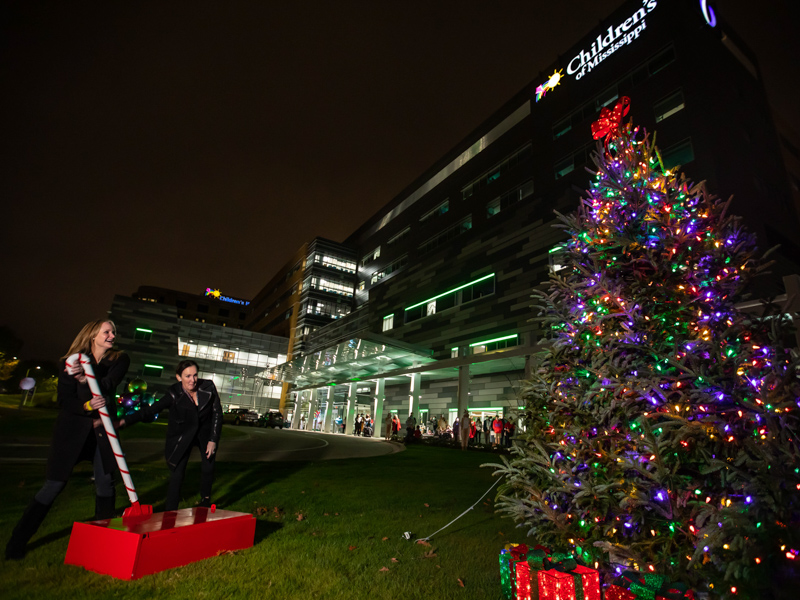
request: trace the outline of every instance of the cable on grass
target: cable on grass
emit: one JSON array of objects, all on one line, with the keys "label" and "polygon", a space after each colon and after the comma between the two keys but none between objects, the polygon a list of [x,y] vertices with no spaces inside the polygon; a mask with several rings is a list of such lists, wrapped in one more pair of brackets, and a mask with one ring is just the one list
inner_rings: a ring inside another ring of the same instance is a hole
[{"label": "cable on grass", "polygon": [[[499,477],[476,502],[464,511],[454,519],[446,525],[427,537],[416,540],[418,542],[424,541],[428,541],[436,535],[442,531],[450,526],[470,511],[485,498],[488,493],[501,481],[502,481],[503,477]],[[411,539],[406,536],[405,535],[406,539]]]}]

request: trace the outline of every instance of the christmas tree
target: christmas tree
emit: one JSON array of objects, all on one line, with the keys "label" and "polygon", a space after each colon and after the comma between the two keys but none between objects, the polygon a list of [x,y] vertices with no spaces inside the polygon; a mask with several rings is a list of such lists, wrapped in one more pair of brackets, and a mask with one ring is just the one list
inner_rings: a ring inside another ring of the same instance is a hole
[{"label": "christmas tree", "polygon": [[552,275],[539,318],[551,335],[549,351],[525,392],[527,430],[504,465],[494,465],[507,477],[499,491],[498,508],[525,528],[530,542],[573,552],[611,577],[625,569],[664,574],[712,597],[768,597],[775,577],[792,578],[798,557],[800,514],[800,445],[798,355],[780,342],[784,317],[754,317],[735,309],[742,292],[765,263],[757,257],[754,238],[728,210],[728,205],[664,165],[644,130],[623,121],[630,101],[623,97],[613,110],[604,109],[592,129],[598,141],[596,178],[574,214],[558,218],[569,239],[557,250],[562,269]]}]

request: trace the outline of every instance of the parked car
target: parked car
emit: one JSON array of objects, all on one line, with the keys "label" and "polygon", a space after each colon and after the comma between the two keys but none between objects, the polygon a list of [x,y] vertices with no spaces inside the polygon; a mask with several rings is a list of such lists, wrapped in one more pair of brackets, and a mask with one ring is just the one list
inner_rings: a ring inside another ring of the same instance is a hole
[{"label": "parked car", "polygon": [[257,424],[259,419],[259,415],[256,411],[244,408],[236,408],[229,411],[225,415],[224,422],[232,422],[232,424],[237,426],[246,424],[250,426],[253,426]]},{"label": "parked car", "polygon": [[284,427],[284,421],[283,417],[281,413],[277,411],[271,411],[266,414],[261,416],[258,420],[257,426],[262,427],[270,427],[275,429]]}]

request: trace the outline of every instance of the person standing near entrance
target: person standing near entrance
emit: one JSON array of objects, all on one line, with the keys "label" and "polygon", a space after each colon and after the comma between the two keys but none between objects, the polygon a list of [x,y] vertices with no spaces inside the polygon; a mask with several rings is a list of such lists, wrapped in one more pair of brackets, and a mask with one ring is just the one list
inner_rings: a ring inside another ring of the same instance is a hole
[{"label": "person standing near entrance", "polygon": [[481,436],[483,431],[483,427],[480,416],[474,421],[475,433],[475,441],[476,445],[481,445]]},{"label": "person standing near entrance", "polygon": [[461,440],[461,447],[462,451],[466,451],[469,443],[472,424],[469,414],[466,409],[463,414],[460,422]]},{"label": "person standing near entrance", "polygon": [[386,441],[390,440],[393,432],[393,417],[392,413],[389,413],[386,418],[384,426],[384,437]]},{"label": "person standing near entrance", "polygon": [[409,414],[408,418],[406,421],[406,432],[407,430],[406,443],[410,443],[413,439],[414,433],[416,426],[416,420],[413,414]]}]

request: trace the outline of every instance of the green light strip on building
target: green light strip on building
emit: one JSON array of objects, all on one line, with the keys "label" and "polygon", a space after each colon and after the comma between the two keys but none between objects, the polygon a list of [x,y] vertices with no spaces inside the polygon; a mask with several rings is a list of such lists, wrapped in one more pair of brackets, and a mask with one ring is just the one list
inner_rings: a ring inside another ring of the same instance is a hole
[{"label": "green light strip on building", "polygon": [[146,364],[143,366],[147,367],[159,369],[162,369],[162,371],[164,367],[159,365],[150,364]]},{"label": "green light strip on building", "polygon": [[472,347],[483,345],[487,345],[491,343],[510,339],[517,338],[519,334],[514,334],[506,336],[492,339],[484,341],[473,343],[468,346]]},{"label": "green light strip on building", "polygon": [[494,277],[494,273],[490,274],[455,288],[431,298],[404,309],[406,311],[408,311],[418,307],[426,304],[432,301],[458,291],[465,288],[490,278]]},{"label": "green light strip on building", "polygon": [[385,320],[393,317],[394,315],[394,313],[391,314],[384,317],[383,316],[383,320]]},{"label": "green light strip on building", "polygon": [[137,326],[136,331],[138,331],[148,333],[153,333],[153,331],[149,329],[142,328],[138,328]]}]

